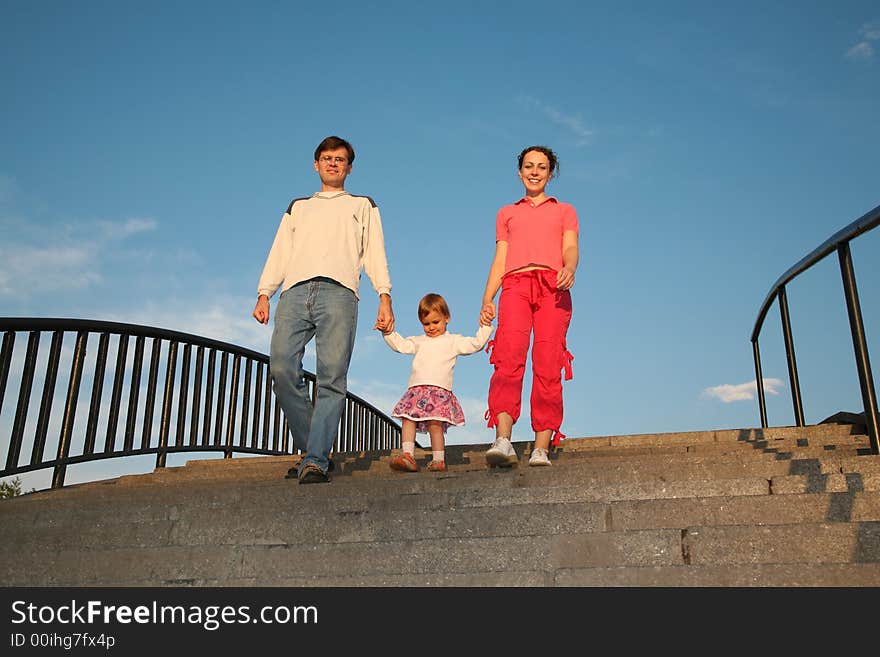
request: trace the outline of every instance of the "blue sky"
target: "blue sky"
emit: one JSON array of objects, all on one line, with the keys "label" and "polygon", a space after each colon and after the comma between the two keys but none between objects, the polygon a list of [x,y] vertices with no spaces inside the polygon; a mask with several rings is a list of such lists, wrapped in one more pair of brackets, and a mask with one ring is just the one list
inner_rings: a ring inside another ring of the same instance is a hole
[{"label": "blue sky", "polygon": [[[0,1],[0,315],[86,318],[139,323],[204,335],[267,352],[271,330],[250,318],[260,272],[280,218],[290,199],[318,190],[311,154],[321,138],[335,133],[352,141],[357,155],[347,188],[377,200],[385,229],[398,331],[417,333],[416,303],[425,292],[441,292],[451,305],[453,332],[473,334],[494,243],[494,213],[521,195],[515,158],[524,145],[547,144],[560,156],[560,175],[547,189],[579,212],[581,260],[573,293],[574,314],[569,336],[576,378],[565,384],[565,434],[573,437],[759,426],[750,337],[760,304],[779,275],[829,236],[880,204],[880,9],[875,2],[509,2],[381,3]],[[836,256],[793,282],[788,291],[806,420],[812,424],[840,410],[862,410]],[[411,360],[388,349],[372,327],[378,302],[364,275],[358,340],[350,374],[350,390],[388,411],[405,389]],[[492,434],[481,420],[491,368],[484,353],[459,358],[454,383],[469,423],[448,433],[449,443],[491,442]],[[776,306],[767,317],[761,343],[770,425],[795,423]],[[852,244],[869,345],[878,359],[878,236],[874,230]],[[530,434],[527,412],[516,427],[515,440]]]}]

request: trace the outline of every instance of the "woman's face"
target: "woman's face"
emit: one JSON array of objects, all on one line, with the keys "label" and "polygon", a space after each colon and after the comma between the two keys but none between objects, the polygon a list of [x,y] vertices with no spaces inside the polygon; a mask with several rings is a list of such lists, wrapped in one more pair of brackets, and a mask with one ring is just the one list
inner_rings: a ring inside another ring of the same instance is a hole
[{"label": "woman's face", "polygon": [[548,157],[543,153],[539,151],[530,151],[525,154],[523,159],[519,174],[527,193],[532,195],[542,193],[551,176],[550,165]]}]

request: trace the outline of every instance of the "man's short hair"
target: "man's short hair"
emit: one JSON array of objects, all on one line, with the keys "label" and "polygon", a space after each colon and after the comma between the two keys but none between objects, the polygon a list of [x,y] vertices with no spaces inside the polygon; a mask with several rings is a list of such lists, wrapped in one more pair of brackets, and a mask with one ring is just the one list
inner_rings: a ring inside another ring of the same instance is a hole
[{"label": "man's short hair", "polygon": [[319,144],[315,151],[314,156],[315,161],[318,161],[321,153],[325,151],[334,150],[341,148],[346,148],[348,155],[348,165],[352,164],[355,158],[355,153],[351,144],[347,141],[337,136],[328,136]]}]

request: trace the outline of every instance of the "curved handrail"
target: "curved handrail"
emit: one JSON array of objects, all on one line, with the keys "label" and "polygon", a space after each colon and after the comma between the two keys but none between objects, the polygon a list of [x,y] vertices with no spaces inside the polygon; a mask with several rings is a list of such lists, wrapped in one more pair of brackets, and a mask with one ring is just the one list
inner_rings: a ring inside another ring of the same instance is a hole
[{"label": "curved handrail", "polygon": [[[268,355],[237,345],[197,335],[173,330],[134,324],[99,320],[88,320],[73,318],[40,318],[18,317],[0,317],[0,332],[37,330],[42,331],[76,331],[103,332],[172,340],[220,350],[250,358],[268,365],[269,359]],[[361,397],[349,392],[347,396],[377,414],[388,416]],[[304,371],[306,378],[314,382],[314,373]]]},{"label": "curved handrail", "polygon": [[816,264],[835,251],[838,253],[845,298],[847,306],[865,414],[866,426],[874,455],[880,453],[877,403],[855,278],[851,252],[849,246],[850,241],[880,225],[880,206],[877,206],[833,235],[790,268],[774,283],[761,306],[751,336],[756,375],[757,393],[762,427],[768,427],[767,421],[758,340],[764,321],[772,303],[778,299],[789,372],[796,424],[802,427],[804,423],[786,292],[786,285],[802,273]]},{"label": "curved handrail", "polygon": [[[221,451],[227,459],[237,453],[280,455],[295,453],[286,421],[273,394],[268,367],[269,356],[250,349],[205,337],[161,328],[108,321],[64,318],[0,317],[0,333],[4,334],[0,351],[0,420],[11,425],[5,468],[0,471],[0,477],[54,467],[52,487],[63,486],[67,465],[102,459],[156,453],[156,467],[164,467],[168,453],[192,451]],[[400,427],[394,420],[358,396],[348,392],[334,451],[339,452],[399,447]],[[15,338],[17,333],[27,333],[27,345],[19,350],[20,385],[13,417],[5,398],[16,349]],[[53,407],[64,402],[56,458],[45,456]],[[90,403],[86,415],[77,411],[81,383],[91,375]],[[42,397],[35,423],[28,413],[35,383],[42,381]],[[89,336],[98,335],[93,371],[85,373]],[[67,391],[62,401],[55,392],[57,376],[66,369],[70,370]],[[65,333],[75,335],[75,344],[69,359],[62,356]],[[26,435],[32,429],[33,440],[27,445],[31,452],[29,462],[20,463]],[[40,337],[45,333],[52,334],[48,355],[40,356]],[[104,379],[112,380],[111,398],[104,403]],[[315,374],[304,372],[311,394],[315,394]],[[98,434],[102,419],[107,428],[102,448]],[[154,431],[154,415],[161,404],[158,432]],[[159,370],[165,368],[164,386],[159,388]],[[146,384],[141,380],[145,364],[149,370]],[[106,372],[115,352],[115,367]],[[127,383],[127,400],[122,398]]]},{"label": "curved handrail", "polygon": [[163,328],[109,321],[72,318],[8,317],[0,317],[0,331],[52,331],[56,330],[73,331],[104,332],[173,340],[242,354],[257,359],[268,358],[265,354],[236,345],[196,335]]},{"label": "curved handrail", "polygon": [[880,205],[837,232],[790,268],[771,286],[770,291],[761,306],[751,337],[752,342],[757,339],[767,313],[779,290],[801,273],[814,265],[835,251],[841,244],[846,243],[880,224]]}]

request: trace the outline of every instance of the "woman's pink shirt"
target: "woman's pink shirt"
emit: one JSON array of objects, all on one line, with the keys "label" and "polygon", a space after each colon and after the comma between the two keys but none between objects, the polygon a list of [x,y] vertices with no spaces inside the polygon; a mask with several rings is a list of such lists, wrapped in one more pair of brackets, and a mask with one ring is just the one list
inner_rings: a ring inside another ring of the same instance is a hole
[{"label": "woman's pink shirt", "polygon": [[526,197],[513,204],[503,206],[499,211],[496,218],[496,241],[504,241],[508,243],[504,274],[531,265],[543,265],[557,271],[563,267],[562,252],[563,232],[568,231],[579,232],[577,213],[572,205],[558,201],[555,197],[551,196],[535,207]]}]

